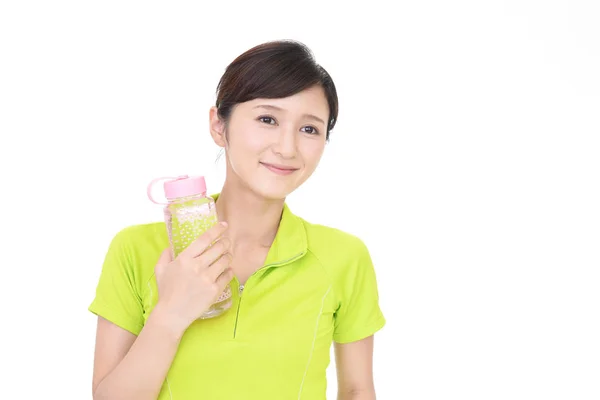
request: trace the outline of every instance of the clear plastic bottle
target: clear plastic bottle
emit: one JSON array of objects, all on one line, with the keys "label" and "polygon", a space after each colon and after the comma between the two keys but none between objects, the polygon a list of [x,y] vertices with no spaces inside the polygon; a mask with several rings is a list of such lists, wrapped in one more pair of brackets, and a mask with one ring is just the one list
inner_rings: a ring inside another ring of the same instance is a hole
[{"label": "clear plastic bottle", "polygon": [[[169,239],[173,258],[177,257],[180,253],[202,234],[218,222],[215,200],[207,194],[204,176],[193,176],[184,175],[177,177],[163,177],[155,179],[148,185],[147,192],[149,199],[156,204],[164,205],[164,218]],[[202,319],[211,318],[221,315],[231,307],[232,303],[231,285],[228,283],[223,292],[214,304],[200,317]],[[154,184],[165,179],[163,186],[167,203],[159,202],[152,197],[151,191]]]}]

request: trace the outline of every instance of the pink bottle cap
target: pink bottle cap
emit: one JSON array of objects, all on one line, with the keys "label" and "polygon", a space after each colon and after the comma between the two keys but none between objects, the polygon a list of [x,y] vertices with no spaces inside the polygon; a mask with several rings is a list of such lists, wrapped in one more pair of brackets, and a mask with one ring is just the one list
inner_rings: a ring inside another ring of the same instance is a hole
[{"label": "pink bottle cap", "polygon": [[154,179],[148,186],[147,191],[148,196],[151,201],[157,204],[165,204],[167,203],[158,202],[151,196],[151,189],[155,183],[161,180],[166,180],[163,185],[165,196],[168,200],[202,194],[206,194],[206,187],[205,178],[202,176],[195,176],[191,177],[187,175],[183,175],[178,177],[162,177]]}]

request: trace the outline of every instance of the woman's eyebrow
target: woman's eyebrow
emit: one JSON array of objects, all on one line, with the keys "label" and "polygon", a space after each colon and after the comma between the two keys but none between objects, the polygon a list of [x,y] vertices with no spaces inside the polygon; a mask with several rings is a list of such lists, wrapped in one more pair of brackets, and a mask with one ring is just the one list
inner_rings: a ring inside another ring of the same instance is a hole
[{"label": "woman's eyebrow", "polygon": [[[254,109],[259,108],[261,108],[269,110],[279,111],[283,111],[285,112],[286,110],[280,107],[274,105],[266,104],[261,104],[254,107],[253,106]],[[325,124],[324,120],[312,114],[303,114],[302,117],[305,118],[314,120],[324,125],[326,125]]]}]

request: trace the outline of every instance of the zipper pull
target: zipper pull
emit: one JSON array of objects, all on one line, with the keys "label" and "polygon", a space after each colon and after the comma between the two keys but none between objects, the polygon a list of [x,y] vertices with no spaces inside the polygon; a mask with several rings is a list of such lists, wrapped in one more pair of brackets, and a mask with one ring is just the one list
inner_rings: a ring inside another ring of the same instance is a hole
[{"label": "zipper pull", "polygon": [[244,285],[240,285],[239,288],[239,295],[241,296],[243,292],[244,288]]}]

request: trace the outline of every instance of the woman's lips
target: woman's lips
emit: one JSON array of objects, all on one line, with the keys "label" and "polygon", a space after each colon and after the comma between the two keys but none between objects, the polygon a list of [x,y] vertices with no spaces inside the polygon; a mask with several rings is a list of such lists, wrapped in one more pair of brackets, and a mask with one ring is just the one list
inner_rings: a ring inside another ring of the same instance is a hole
[{"label": "woman's lips", "polygon": [[298,170],[298,168],[283,165],[277,164],[273,164],[261,162],[260,164],[262,165],[271,171],[279,175],[289,175]]}]

